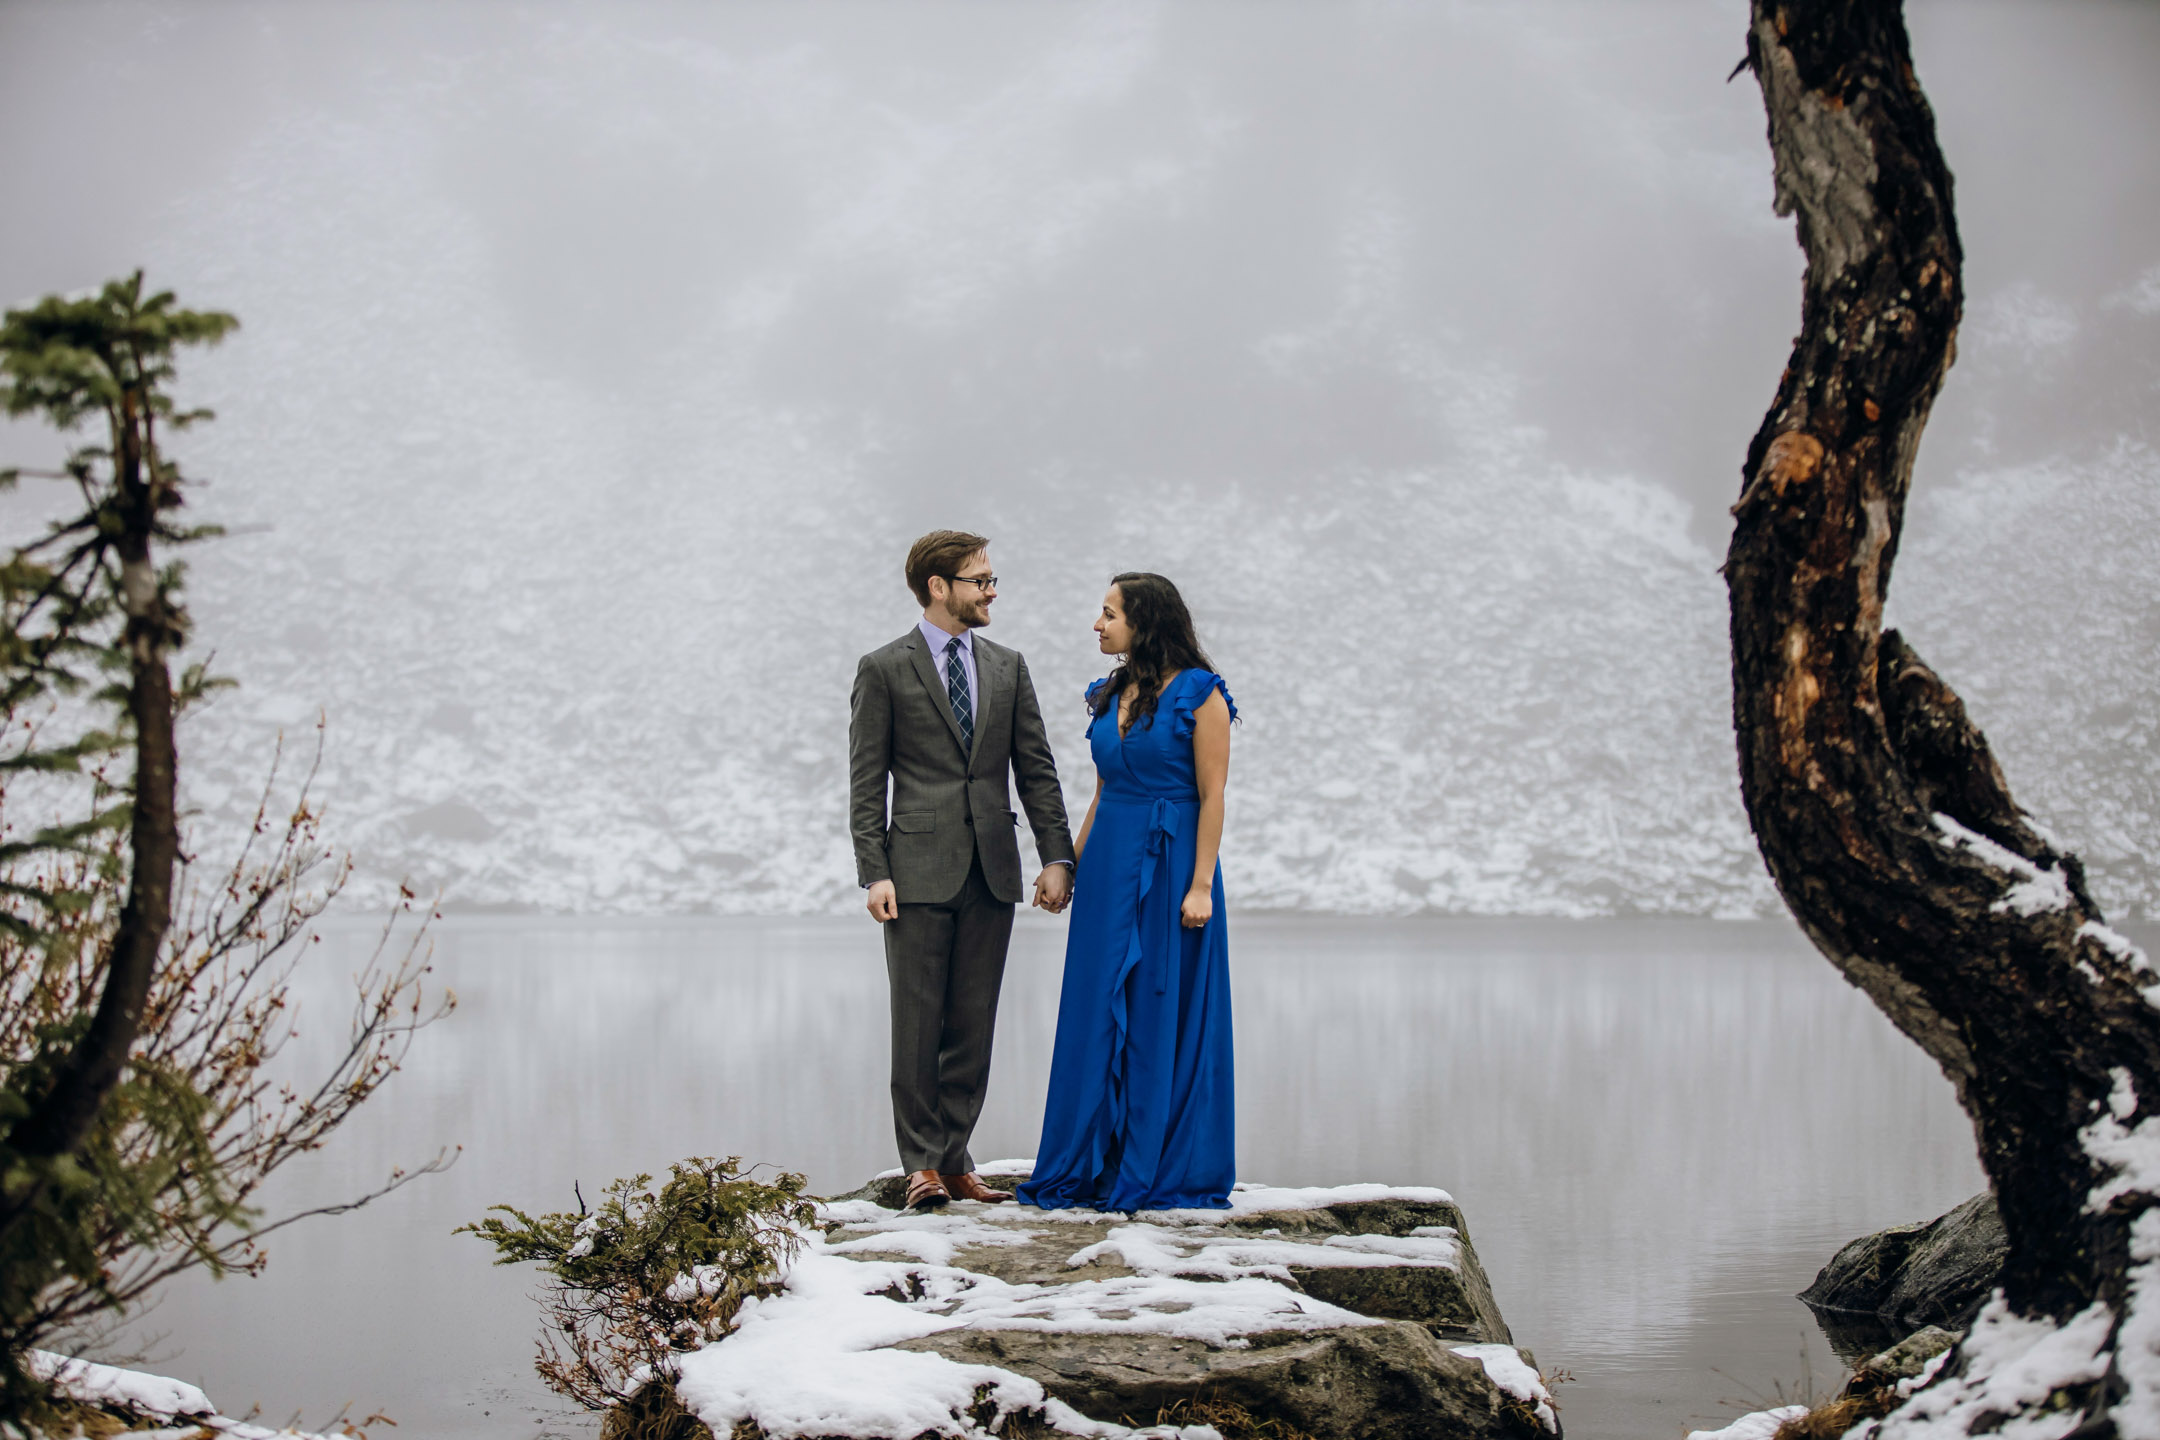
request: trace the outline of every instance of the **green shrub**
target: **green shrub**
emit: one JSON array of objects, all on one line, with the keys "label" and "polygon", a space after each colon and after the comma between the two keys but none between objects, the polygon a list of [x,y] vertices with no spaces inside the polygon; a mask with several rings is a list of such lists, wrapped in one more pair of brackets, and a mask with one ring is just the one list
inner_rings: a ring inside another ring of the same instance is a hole
[{"label": "green shrub", "polygon": [[642,1174],[610,1184],[597,1208],[532,1217],[510,1206],[490,1207],[510,1219],[488,1218],[460,1229],[494,1245],[497,1264],[534,1263],[549,1277],[541,1299],[546,1312],[536,1369],[553,1390],[590,1409],[604,1410],[629,1402],[651,1379],[672,1382],[679,1370],[675,1358],[726,1336],[744,1300],[771,1291],[816,1215],[800,1174],[780,1173],[768,1184],[742,1174],[740,1158],[693,1158],[672,1164],[670,1177],[657,1188]]}]

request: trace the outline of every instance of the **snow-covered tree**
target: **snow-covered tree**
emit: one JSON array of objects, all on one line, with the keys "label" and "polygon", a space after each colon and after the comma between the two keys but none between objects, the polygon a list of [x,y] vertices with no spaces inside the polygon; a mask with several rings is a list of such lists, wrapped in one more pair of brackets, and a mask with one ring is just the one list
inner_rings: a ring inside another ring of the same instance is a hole
[{"label": "snow-covered tree", "polygon": [[1879,1435],[2160,1436],[2160,972],[2103,921],[2073,857],[2020,808],[1956,692],[1881,620],[1920,435],[1954,356],[1964,294],[1951,179],[1913,63],[1900,5],[1882,0],[1753,0],[1747,59],[1765,97],[1779,213],[1793,215],[1807,260],[1801,329],[1775,399],[1749,449],[1728,559],[1736,732],[1746,807],[1766,862],[1788,906],[1823,953],[1942,1067],[1971,1117],[2010,1241],[2000,1290],[1944,1365],[1879,1425]]}]

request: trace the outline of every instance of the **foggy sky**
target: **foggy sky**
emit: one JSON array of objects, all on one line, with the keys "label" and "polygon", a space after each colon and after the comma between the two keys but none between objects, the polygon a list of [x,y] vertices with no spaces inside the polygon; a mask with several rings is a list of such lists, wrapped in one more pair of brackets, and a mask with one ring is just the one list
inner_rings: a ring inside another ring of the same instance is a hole
[{"label": "foggy sky", "polygon": [[[154,258],[178,207],[213,208],[250,151],[312,126],[373,131],[487,238],[492,293],[475,297],[536,369],[634,405],[673,367],[731,357],[771,405],[799,413],[837,443],[878,445],[887,482],[923,492],[1012,484],[1052,466],[1110,484],[1177,478],[1291,490],[1317,467],[1415,463],[1462,443],[1435,388],[1495,391],[1567,461],[1671,485],[1713,537],[1795,324],[1799,259],[1788,224],[1772,217],[1759,96],[1747,78],[1724,81],[1741,48],[1744,6],[1703,0],[1608,5],[1034,4],[41,4],[0,7],[0,190],[14,219],[0,239],[0,295],[80,287]],[[2055,447],[2102,401],[2143,414],[2156,361],[2150,325],[2126,338],[2120,302],[2160,260],[2160,9],[2142,5],[1991,5],[1962,1],[1912,7],[1916,51],[1956,177],[1976,323],[2009,332],[2018,369],[2055,361],[2041,388],[1954,379],[1922,466],[1954,464],[1966,446]],[[1387,361],[1405,343],[1433,346],[1449,375],[1423,385]],[[196,276],[159,271],[191,300],[219,302]]]}]

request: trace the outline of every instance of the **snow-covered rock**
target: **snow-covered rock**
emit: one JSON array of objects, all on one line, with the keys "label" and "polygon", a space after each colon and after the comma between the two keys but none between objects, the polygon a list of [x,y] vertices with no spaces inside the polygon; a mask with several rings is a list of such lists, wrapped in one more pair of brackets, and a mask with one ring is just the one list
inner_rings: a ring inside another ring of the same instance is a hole
[{"label": "snow-covered rock", "polygon": [[1783,1423],[1807,1414],[1807,1406],[1796,1404],[1750,1413],[1715,1431],[1699,1430],[1689,1432],[1686,1440],[1771,1440]]},{"label": "snow-covered rock", "polygon": [[[822,1206],[823,1227],[791,1265],[782,1293],[748,1303],[732,1336],[683,1359],[679,1399],[722,1436],[750,1421],[768,1436],[910,1437],[927,1432],[977,1434],[1022,1411],[1075,1435],[1125,1435],[1127,1419],[1177,1421],[1181,1405],[1228,1402],[1311,1433],[1438,1437],[1559,1435],[1559,1418],[1533,1360],[1513,1345],[1453,1200],[1442,1191],[1369,1185],[1291,1190],[1241,1185],[1229,1210],[1107,1214],[963,1203],[925,1214],[893,1209],[895,1176]],[[1027,1172],[1013,1164],[983,1167],[990,1184],[1009,1188]]]},{"label": "snow-covered rock", "polygon": [[328,1440],[321,1436],[289,1428],[272,1428],[222,1415],[199,1387],[175,1379],[33,1349],[25,1355],[25,1370],[50,1385],[57,1398],[100,1413],[107,1427],[82,1432],[113,1436],[137,1434],[164,1440],[180,1436],[218,1436],[230,1440]]}]

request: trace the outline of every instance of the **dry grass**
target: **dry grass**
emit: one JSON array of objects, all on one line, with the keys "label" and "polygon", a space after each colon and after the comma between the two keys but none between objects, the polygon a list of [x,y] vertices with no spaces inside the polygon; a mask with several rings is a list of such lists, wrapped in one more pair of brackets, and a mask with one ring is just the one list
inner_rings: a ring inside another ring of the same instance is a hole
[{"label": "dry grass", "polygon": [[[607,1411],[601,1427],[601,1440],[714,1440],[713,1431],[682,1404],[671,1383],[648,1383],[628,1400]],[[743,1440],[741,1427],[737,1427],[736,1440]],[[752,1434],[762,1434],[751,1425]]]},{"label": "dry grass", "polygon": [[1180,1401],[1159,1411],[1154,1424],[1213,1426],[1226,1440],[1316,1440],[1310,1434],[1280,1419],[1262,1419],[1234,1401],[1197,1397],[1188,1401]]},{"label": "dry grass", "polygon": [[1850,1391],[1783,1424],[1775,1433],[1773,1440],[1838,1440],[1854,1427],[1867,1420],[1880,1418],[1886,1415],[1901,1402],[1893,1387],[1881,1387],[1854,1393]]}]

